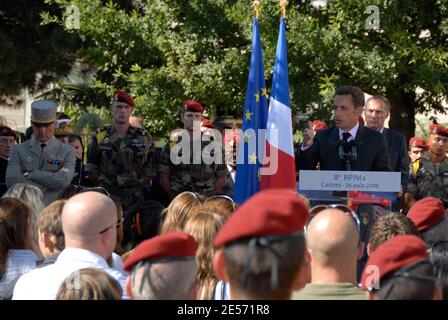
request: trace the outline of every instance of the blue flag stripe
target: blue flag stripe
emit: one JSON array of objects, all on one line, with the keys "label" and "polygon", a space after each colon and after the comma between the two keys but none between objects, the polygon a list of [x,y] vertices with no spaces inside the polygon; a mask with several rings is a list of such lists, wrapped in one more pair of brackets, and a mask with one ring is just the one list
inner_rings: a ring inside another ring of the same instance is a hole
[{"label": "blue flag stripe", "polygon": [[[264,150],[264,137],[259,145],[257,133],[259,129],[266,129],[267,119],[268,113],[266,91],[264,72],[263,56],[259,31],[258,21],[254,18],[253,23],[252,48],[251,61],[243,115],[242,135],[237,159],[238,159],[234,196],[236,202],[241,204],[260,190],[259,171],[261,167],[262,153]],[[250,135],[249,144],[246,141],[244,132],[249,129],[253,129],[256,135]],[[254,148],[249,148],[249,146],[257,146]],[[253,139],[257,139],[256,143]]]}]

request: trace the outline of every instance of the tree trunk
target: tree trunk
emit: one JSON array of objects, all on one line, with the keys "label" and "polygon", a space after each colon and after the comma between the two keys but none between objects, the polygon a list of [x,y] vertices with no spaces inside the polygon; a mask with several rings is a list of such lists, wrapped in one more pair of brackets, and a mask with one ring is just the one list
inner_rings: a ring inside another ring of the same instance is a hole
[{"label": "tree trunk", "polygon": [[390,128],[399,132],[405,135],[408,142],[411,136],[412,138],[415,133],[415,110],[414,106],[415,102],[415,94],[411,94],[404,92],[396,92],[396,91],[388,95],[391,103],[391,111],[389,125]]}]

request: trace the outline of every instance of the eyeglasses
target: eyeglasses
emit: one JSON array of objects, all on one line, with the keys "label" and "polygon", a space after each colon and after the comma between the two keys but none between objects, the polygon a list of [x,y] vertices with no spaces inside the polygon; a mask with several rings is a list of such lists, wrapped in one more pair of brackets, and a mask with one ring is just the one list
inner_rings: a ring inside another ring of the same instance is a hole
[{"label": "eyeglasses", "polygon": [[351,218],[356,224],[356,226],[359,233],[360,231],[360,221],[356,213],[349,207],[343,204],[331,204],[327,205],[322,204],[318,205],[317,205],[310,209],[309,214],[309,219],[308,223],[320,212],[326,209],[333,208],[333,209],[337,209],[341,211]]},{"label": "eyeglasses", "polygon": [[108,227],[99,232],[99,234],[102,234],[106,232],[110,229],[115,227],[116,228],[118,229],[123,223],[124,222],[124,218],[122,217],[119,221],[111,226]]},{"label": "eyeglasses", "polygon": [[233,210],[234,212],[236,209],[234,200],[230,197],[226,195],[214,195],[216,196],[212,196],[205,200],[203,204],[205,205],[205,204],[211,200],[216,199],[223,199],[228,201],[232,204]]}]

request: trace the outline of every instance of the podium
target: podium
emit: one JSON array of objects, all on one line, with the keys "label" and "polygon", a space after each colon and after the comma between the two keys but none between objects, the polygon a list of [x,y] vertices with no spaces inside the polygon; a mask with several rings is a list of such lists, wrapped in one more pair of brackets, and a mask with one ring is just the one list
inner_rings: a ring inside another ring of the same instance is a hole
[{"label": "podium", "polygon": [[363,258],[358,263],[358,281],[367,259],[367,244],[369,241],[371,228],[374,221],[380,216],[391,211],[392,205],[397,198],[397,194],[401,191],[401,172],[344,171],[308,170],[301,170],[299,173],[299,180],[297,192],[303,195],[309,199],[311,207],[320,204],[335,204],[340,203],[345,204],[355,211],[360,221],[360,237],[366,246]]}]

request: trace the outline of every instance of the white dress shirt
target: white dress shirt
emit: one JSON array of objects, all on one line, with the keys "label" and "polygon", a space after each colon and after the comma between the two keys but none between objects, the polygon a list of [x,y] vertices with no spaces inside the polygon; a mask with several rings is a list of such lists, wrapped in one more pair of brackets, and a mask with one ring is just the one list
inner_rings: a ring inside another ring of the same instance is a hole
[{"label": "white dress shirt", "polygon": [[359,122],[358,122],[355,127],[354,127],[350,130],[349,131],[345,131],[340,128],[338,128],[339,132],[339,139],[342,140],[343,140],[343,135],[342,135],[344,132],[348,132],[352,135],[348,138],[347,142],[354,140],[356,137],[357,132],[359,128]]},{"label": "white dress shirt", "polygon": [[114,269],[110,268],[105,260],[97,254],[87,250],[75,248],[66,248],[60,254],[57,260],[54,264],[34,270],[20,277],[14,289],[13,300],[54,300],[60,286],[63,282],[72,272],[85,268],[96,268],[101,269],[109,274],[119,282],[123,291],[123,299],[128,299],[125,289],[126,275]]}]

